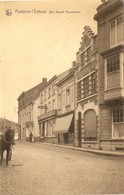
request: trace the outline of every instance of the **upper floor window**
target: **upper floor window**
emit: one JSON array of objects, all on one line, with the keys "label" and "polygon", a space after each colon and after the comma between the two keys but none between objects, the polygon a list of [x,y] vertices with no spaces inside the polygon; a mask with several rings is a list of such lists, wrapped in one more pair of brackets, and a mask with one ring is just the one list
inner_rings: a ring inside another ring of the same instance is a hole
[{"label": "upper floor window", "polygon": [[113,56],[107,59],[107,73],[110,73],[116,71],[120,69],[120,64],[119,55],[114,55],[116,56]]},{"label": "upper floor window", "polygon": [[52,108],[55,109],[55,98],[52,102]]},{"label": "upper floor window", "polygon": [[52,95],[55,95],[55,90],[56,86],[54,84],[52,87]]},{"label": "upper floor window", "polygon": [[89,96],[89,76],[83,79],[83,94],[84,98],[88,96]]},{"label": "upper floor window", "polygon": [[49,88],[48,91],[48,96],[50,99],[51,95],[51,88]]},{"label": "upper floor window", "polygon": [[87,97],[92,95],[96,93],[97,89],[96,91],[96,74],[95,72],[91,74],[80,81],[78,82],[77,87],[77,99],[80,100]]},{"label": "upper floor window", "polygon": [[91,95],[96,93],[96,73],[92,73],[94,74],[91,74],[90,81],[90,91]]},{"label": "upper floor window", "polygon": [[44,95],[44,100],[48,99],[47,98],[47,92],[45,90]]},{"label": "upper floor window", "polygon": [[70,89],[67,89],[66,92],[66,106],[70,105]]},{"label": "upper floor window", "polygon": [[110,22],[110,43],[111,47],[119,44],[124,43],[124,15],[122,15],[116,18]]},{"label": "upper floor window", "polygon": [[62,107],[62,94],[59,94],[59,109],[63,108]]},{"label": "upper floor window", "polygon": [[91,57],[92,51],[91,50],[91,46],[89,46],[86,48],[85,49],[81,55],[81,66],[85,66],[86,65],[91,61]]},{"label": "upper floor window", "polygon": [[43,94],[41,94],[41,103],[43,103]]},{"label": "upper floor window", "polygon": [[48,105],[48,111],[51,111],[51,102],[49,102]]}]

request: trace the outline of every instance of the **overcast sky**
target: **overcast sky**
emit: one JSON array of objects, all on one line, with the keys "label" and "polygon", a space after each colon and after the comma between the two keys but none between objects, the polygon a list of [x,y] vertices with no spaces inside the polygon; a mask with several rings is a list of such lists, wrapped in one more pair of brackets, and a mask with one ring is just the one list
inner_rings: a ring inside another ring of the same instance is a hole
[{"label": "overcast sky", "polygon": [[[49,79],[55,75],[61,73],[67,69],[71,67],[72,61],[76,61],[76,52],[79,50],[83,30],[86,25],[90,26],[95,33],[96,34],[97,23],[92,19],[96,13],[96,8],[101,4],[101,0],[56,0],[58,1],[49,0],[47,1],[30,1],[20,2],[22,1],[14,2],[0,2],[0,80],[0,117],[5,117],[10,120],[17,121],[17,109],[18,104],[17,99],[21,92],[29,89],[33,87],[41,82],[43,77],[47,77],[49,81]],[[12,10],[12,16],[6,16],[6,10]]]}]

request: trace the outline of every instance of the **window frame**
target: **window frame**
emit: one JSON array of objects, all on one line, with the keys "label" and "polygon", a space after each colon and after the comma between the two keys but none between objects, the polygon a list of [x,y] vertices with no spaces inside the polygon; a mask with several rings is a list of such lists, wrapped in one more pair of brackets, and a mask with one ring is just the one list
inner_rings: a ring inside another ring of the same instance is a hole
[{"label": "window frame", "polygon": [[[123,107],[121,108],[113,109],[112,112],[112,139],[124,139],[124,135],[122,136],[116,136],[114,135],[115,133],[115,129],[116,131],[115,126],[120,125],[122,124],[124,127],[124,108]],[[123,117],[122,115],[123,113]]]},{"label": "window frame", "polygon": [[[122,27],[123,32],[124,30],[124,14],[121,15],[115,18],[110,21],[110,47],[113,47],[122,43],[124,43],[124,36],[123,38],[122,36],[122,40],[118,41],[118,29],[121,25]],[[113,37],[112,31],[114,31],[114,43],[112,43],[112,35]],[[123,19],[121,21],[118,25],[118,20],[121,18]],[[121,35],[123,36],[123,34]]]},{"label": "window frame", "polygon": [[120,71],[120,55],[118,54],[111,56],[105,60],[107,60],[107,75],[114,72],[119,71]]}]

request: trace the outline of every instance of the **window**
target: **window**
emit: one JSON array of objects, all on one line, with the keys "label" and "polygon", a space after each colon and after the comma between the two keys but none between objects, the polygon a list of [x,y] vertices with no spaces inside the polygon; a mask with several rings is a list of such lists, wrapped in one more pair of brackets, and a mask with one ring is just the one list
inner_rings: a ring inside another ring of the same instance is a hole
[{"label": "window", "polygon": [[48,91],[48,98],[52,97],[51,96],[51,88],[49,88]]},{"label": "window", "polygon": [[96,112],[94,110],[91,109],[87,110],[84,114],[84,141],[96,141],[97,139],[97,123]]},{"label": "window", "polygon": [[120,64],[119,55],[114,55],[116,56],[113,56],[107,59],[107,73],[110,73],[116,71],[120,69]]},{"label": "window", "polygon": [[83,96],[84,98],[89,96],[89,77],[87,77],[83,79]]},{"label": "window", "polygon": [[56,86],[54,84],[52,87],[52,95],[56,94],[55,93],[55,90]]},{"label": "window", "polygon": [[70,105],[70,89],[67,89],[66,92],[66,106]]},{"label": "window", "polygon": [[95,72],[91,74],[82,80],[77,83],[77,100],[80,100],[87,97],[92,95],[96,93],[96,74]]},{"label": "window", "polygon": [[94,73],[92,74],[91,75],[90,80],[91,78],[90,86],[91,90],[90,88],[90,93],[91,95],[96,93],[96,74]]},{"label": "window", "polygon": [[55,98],[52,103],[52,108],[55,109]]},{"label": "window", "polygon": [[116,138],[120,138],[124,137],[124,110],[122,107],[121,109],[113,110],[113,137]]},{"label": "window", "polygon": [[41,103],[43,103],[43,93],[41,96]]},{"label": "window", "polygon": [[85,52],[81,54],[81,66],[84,66],[85,64]]},{"label": "window", "polygon": [[51,111],[51,102],[49,102],[48,105],[48,111]]},{"label": "window", "polygon": [[59,109],[63,108],[62,107],[62,94],[59,94]]},{"label": "window", "polygon": [[110,22],[110,42],[111,46],[115,46],[116,45],[124,42],[124,15],[122,15],[116,18]]},{"label": "window", "polygon": [[91,60],[92,55],[91,57],[92,51],[91,50],[91,46],[85,49],[85,50],[81,55],[81,66],[84,66],[88,64]]},{"label": "window", "polygon": [[47,96],[47,92],[45,90],[44,95],[44,100],[46,100]]},{"label": "window", "polygon": [[90,47],[86,50],[87,54],[86,52],[87,63],[89,63],[91,60],[91,47]]}]

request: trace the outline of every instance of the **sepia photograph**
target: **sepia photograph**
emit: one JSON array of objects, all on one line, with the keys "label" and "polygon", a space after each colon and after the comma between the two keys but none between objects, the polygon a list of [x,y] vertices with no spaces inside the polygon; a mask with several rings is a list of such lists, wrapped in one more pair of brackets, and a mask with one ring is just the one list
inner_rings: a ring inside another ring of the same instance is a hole
[{"label": "sepia photograph", "polygon": [[22,1],[18,0],[10,1],[4,0],[0,2],[0,195],[57,195],[124,194],[124,0],[31,0]]}]

